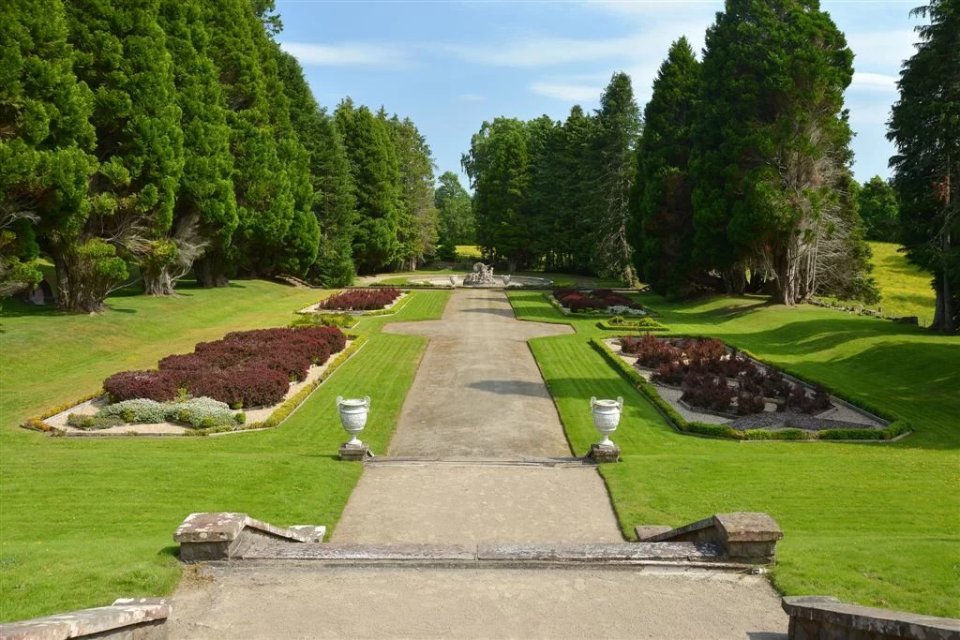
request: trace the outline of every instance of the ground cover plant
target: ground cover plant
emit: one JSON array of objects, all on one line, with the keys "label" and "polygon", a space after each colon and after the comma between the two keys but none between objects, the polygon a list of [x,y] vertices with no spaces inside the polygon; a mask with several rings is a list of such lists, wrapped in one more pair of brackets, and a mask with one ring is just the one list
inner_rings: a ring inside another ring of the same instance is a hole
[{"label": "ground cover plant", "polygon": [[422,337],[380,333],[384,323],[439,318],[449,294],[441,291],[416,291],[395,317],[363,319],[354,330],[368,340],[277,429],[212,438],[128,439],[51,438],[18,427],[25,419],[95,392],[105,376],[125,368],[147,368],[169,352],[188,351],[195,343],[216,339],[233,330],[282,326],[293,320],[293,311],[315,302],[317,290],[288,287],[261,281],[238,281],[229,287],[212,289],[182,288],[180,297],[161,299],[144,296],[108,298],[109,312],[95,316],[72,316],[10,302],[0,312],[0,351],[3,355],[0,390],[0,620],[13,620],[108,603],[121,596],[154,596],[171,592],[182,573],[170,535],[186,514],[193,511],[243,511],[277,524],[316,523],[334,526],[361,472],[358,466],[336,461],[336,449],[345,439],[336,414],[335,398],[368,391],[374,400],[364,438],[376,453],[385,450],[426,342]]},{"label": "ground cover plant", "polygon": [[85,415],[71,414],[68,419],[68,424],[77,428],[96,430],[124,424],[145,424],[167,422],[205,429],[242,424],[246,420],[243,412],[233,411],[228,404],[205,397],[187,399],[180,401],[162,402],[146,399],[134,399],[117,402],[102,408],[94,415]]},{"label": "ground cover plant", "polygon": [[575,455],[584,455],[597,435],[586,407],[590,397],[625,397],[624,417],[614,439],[622,450],[622,463],[600,467],[625,535],[640,523],[679,525],[719,512],[743,510],[769,512],[785,530],[772,576],[775,586],[787,595],[826,594],[866,605],[960,617],[960,586],[955,569],[960,563],[960,496],[944,488],[957,485],[960,465],[960,400],[959,339],[930,334],[912,327],[808,306],[790,309],[750,297],[721,297],[680,304],[646,293],[639,300],[658,310],[659,318],[678,333],[716,337],[806,380],[812,380],[911,422],[915,432],[903,441],[883,444],[803,443],[692,438],[676,432],[658,409],[590,345],[592,338],[609,338],[591,319],[565,316],[534,292],[508,293],[518,318],[572,324],[577,335],[535,339],[530,345],[552,393]]},{"label": "ground cover plant", "polygon": [[602,329],[617,330],[627,330],[648,332],[653,331],[668,331],[668,327],[648,316],[640,317],[631,317],[615,316],[608,319],[602,320],[598,323],[598,327]]},{"label": "ground cover plant", "polygon": [[394,302],[403,293],[400,289],[389,287],[383,288],[357,289],[347,290],[327,298],[319,303],[318,308],[322,310],[355,311],[366,311],[379,310]]},{"label": "ground cover plant", "polygon": [[304,380],[311,365],[323,365],[332,354],[344,350],[346,339],[338,327],[307,326],[232,332],[220,340],[198,343],[193,353],[167,356],[159,361],[157,370],[126,371],[113,374],[103,382],[104,389],[114,401],[145,399],[161,402],[170,401],[183,392],[195,397],[209,397],[235,408],[269,406],[278,403],[288,391],[290,382]]}]

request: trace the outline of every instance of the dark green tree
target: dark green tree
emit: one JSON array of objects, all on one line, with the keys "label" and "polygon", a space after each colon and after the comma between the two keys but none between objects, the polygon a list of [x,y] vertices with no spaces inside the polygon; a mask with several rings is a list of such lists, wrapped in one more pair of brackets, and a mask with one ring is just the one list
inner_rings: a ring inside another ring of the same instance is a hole
[{"label": "dark green tree", "polygon": [[354,228],[353,252],[355,265],[360,273],[371,273],[395,266],[402,255],[403,248],[398,235],[403,212],[400,169],[399,163],[387,124],[363,106],[356,108],[350,99],[346,99],[336,108],[335,119],[337,128],[342,134],[349,161],[358,216]]},{"label": "dark green tree", "polygon": [[173,221],[175,199],[183,168],[183,135],[180,124],[181,111],[177,104],[172,60],[165,46],[165,35],[158,22],[159,0],[118,4],[105,0],[73,0],[66,5],[70,40],[77,52],[75,68],[78,76],[94,91],[95,105],[91,120],[96,130],[96,154],[101,163],[89,186],[93,205],[85,230],[92,236],[102,238],[140,263],[146,291],[162,293],[161,275],[164,267],[176,257],[168,238]]},{"label": "dark green tree", "polygon": [[888,242],[898,242],[900,225],[899,214],[899,206],[895,190],[891,184],[879,176],[874,176],[860,188],[857,198],[859,207],[859,212],[865,226],[865,237],[869,240]]},{"label": "dark green tree", "polygon": [[478,133],[472,136],[470,151],[462,157],[463,168],[470,179],[474,192],[473,200],[478,242],[489,259],[506,261],[511,272],[518,268],[531,266],[534,258],[533,239],[524,217],[529,179],[529,156],[526,124],[518,119],[497,118],[492,122],[485,122]]},{"label": "dark green tree", "polygon": [[688,170],[692,141],[692,130],[699,91],[699,64],[687,39],[681,38],[673,44],[654,81],[652,97],[644,109],[644,128],[637,154],[637,177],[632,206],[633,227],[631,235],[639,276],[657,291],[664,294],[683,295],[691,291],[693,268],[690,262],[693,239],[693,208],[691,198],[692,185]]},{"label": "dark green tree", "polygon": [[557,262],[556,247],[557,242],[555,220],[561,205],[562,193],[558,186],[563,180],[560,163],[563,141],[562,125],[543,115],[526,123],[527,150],[529,161],[529,180],[522,220],[530,239],[530,262],[536,264]]},{"label": "dark green tree", "polygon": [[438,256],[444,259],[455,259],[457,245],[475,243],[475,232],[471,198],[469,194],[460,183],[457,174],[448,170],[439,177],[439,185],[435,191],[435,203],[438,213]]},{"label": "dark green tree", "polygon": [[634,155],[641,126],[639,110],[635,102],[629,75],[616,72],[601,97],[600,106],[596,116],[595,160],[597,169],[595,188],[596,207],[595,228],[595,266],[600,274],[619,278],[628,283],[636,282],[628,231],[630,194],[635,176],[636,164]]},{"label": "dark green tree", "polygon": [[597,209],[593,192],[593,187],[597,180],[598,164],[594,159],[596,151],[593,142],[597,129],[597,119],[584,112],[580,106],[574,106],[563,125],[554,171],[556,178],[555,187],[558,193],[556,214],[552,218],[553,224],[551,234],[555,253],[554,268],[581,273],[593,273],[594,247],[590,241],[596,222]]},{"label": "dark green tree", "polygon": [[77,287],[71,274],[66,271],[69,255],[76,264],[76,244],[84,228],[89,209],[87,183],[97,164],[93,155],[94,131],[89,121],[93,107],[92,94],[86,86],[78,81],[73,69],[74,53],[68,42],[64,8],[60,0],[12,0],[0,12],[0,138],[0,293],[7,295],[40,281],[40,273],[32,262],[42,248],[54,257],[59,272],[60,302],[67,309],[75,302],[93,308],[100,301],[76,299]]},{"label": "dark green tree", "polygon": [[932,328],[952,334],[960,327],[960,6],[953,0],[932,0],[915,12],[929,19],[929,23],[918,28],[920,38],[915,55],[904,63],[899,80],[900,99],[893,107],[888,136],[897,145],[897,154],[890,160],[895,172],[893,183],[899,197],[901,222],[901,239],[912,262],[933,272],[936,304]]},{"label": "dark green tree", "polygon": [[349,164],[344,146],[332,119],[317,104],[303,75],[302,68],[293,56],[281,52],[280,72],[290,107],[291,122],[299,140],[308,153],[312,193],[311,210],[318,222],[320,235],[317,257],[309,271],[310,278],[327,287],[336,287],[350,284],[355,274],[352,258],[352,244],[353,226],[356,216]]},{"label": "dark green tree", "polygon": [[852,77],[852,55],[841,32],[815,0],[730,0],[708,31],[701,73],[702,81],[691,162],[695,230],[695,259],[701,269],[723,272],[728,290],[744,291],[746,270],[768,274],[776,301],[790,305],[826,288],[870,288],[864,274],[867,267],[850,189],[851,135],[842,96]]},{"label": "dark green tree", "polygon": [[181,124],[184,134],[184,170],[177,189],[173,223],[167,241],[169,258],[156,264],[150,278],[149,294],[168,294],[173,292],[175,281],[190,270],[195,260],[208,250],[221,254],[229,245],[238,222],[232,175],[234,167],[230,147],[230,129],[216,66],[211,59],[210,38],[203,16],[202,3],[197,0],[161,0],[160,23],[166,35],[166,44],[173,61],[176,101],[182,113]]},{"label": "dark green tree", "polygon": [[437,213],[434,190],[434,165],[429,146],[412,121],[408,118],[401,120],[396,116],[387,119],[382,111],[379,119],[383,121],[389,129],[399,165],[402,210],[398,232],[398,238],[401,244],[398,266],[403,270],[415,270],[419,261],[436,252],[437,238]]}]

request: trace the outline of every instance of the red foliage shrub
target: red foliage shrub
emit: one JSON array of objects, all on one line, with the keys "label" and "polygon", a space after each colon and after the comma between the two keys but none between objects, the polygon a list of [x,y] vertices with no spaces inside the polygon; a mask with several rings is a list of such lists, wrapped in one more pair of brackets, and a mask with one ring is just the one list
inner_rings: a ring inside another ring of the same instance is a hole
[{"label": "red foliage shrub", "polygon": [[647,334],[640,338],[628,337],[621,338],[621,348],[624,353],[637,356],[637,364],[647,368],[656,368],[665,363],[679,361],[683,353],[669,342]]},{"label": "red foliage shrub", "polygon": [[683,384],[683,392],[681,399],[695,407],[717,411],[728,411],[735,393],[733,389],[728,386],[725,378],[711,375],[703,375],[690,372],[685,378]]},{"label": "red foliage shrub", "polygon": [[160,401],[172,400],[182,387],[194,396],[207,396],[235,406],[255,406],[275,404],[281,400],[289,388],[289,380],[304,380],[311,364],[324,364],[332,353],[341,351],[345,346],[346,338],[338,327],[312,327],[280,328],[228,333],[222,340],[197,344],[194,353],[164,357],[158,364],[159,371],[123,372],[110,377],[104,383],[105,389],[116,399],[148,398]]},{"label": "red foliage shrub", "polygon": [[786,407],[805,413],[814,414],[824,411],[832,406],[829,395],[825,389],[819,386],[815,387],[813,397],[809,396],[804,385],[796,384],[786,399]]},{"label": "red foliage shrub", "polygon": [[401,290],[394,288],[374,288],[376,289],[353,290],[344,291],[320,302],[318,308],[328,310],[356,311],[361,310],[377,310],[382,309],[394,301],[401,295]]},{"label": "red foliage shrub", "polygon": [[749,415],[763,412],[765,409],[765,402],[762,394],[760,394],[748,391],[741,387],[737,394],[737,413],[740,415]]},{"label": "red foliage shrub", "polygon": [[680,386],[688,372],[688,367],[677,361],[672,362],[665,362],[659,365],[657,372],[651,377],[656,381],[669,385],[676,386]]},{"label": "red foliage shrub", "polygon": [[234,369],[197,371],[188,372],[182,384],[193,397],[206,396],[224,402],[233,407],[249,407],[273,405],[281,401],[289,389],[289,377],[283,372],[261,366],[254,366]]},{"label": "red foliage shrub", "polygon": [[169,374],[163,371],[126,371],[117,373],[104,380],[103,385],[106,392],[116,401],[143,398],[162,402],[171,400],[175,398],[179,385],[178,376]]}]

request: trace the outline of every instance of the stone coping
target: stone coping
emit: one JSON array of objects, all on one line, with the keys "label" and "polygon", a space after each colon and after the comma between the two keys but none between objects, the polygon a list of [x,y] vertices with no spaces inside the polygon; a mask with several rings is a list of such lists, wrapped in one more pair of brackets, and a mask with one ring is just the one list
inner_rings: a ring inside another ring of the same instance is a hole
[{"label": "stone coping", "polygon": [[[944,618],[850,604],[829,596],[797,596],[782,598],[782,607],[791,618],[790,639],[825,637],[834,638],[846,637],[886,639],[891,638],[902,638],[914,640],[960,640],[960,619]],[[847,629],[846,633],[839,628]]]},{"label": "stone coping", "polygon": [[174,540],[182,544],[187,543],[231,542],[237,539],[245,529],[254,529],[274,537],[300,543],[313,543],[320,542],[325,534],[325,526],[299,525],[286,528],[276,526],[250,517],[246,513],[230,512],[190,513],[174,532]]},{"label": "stone coping", "polygon": [[686,535],[705,530],[715,529],[723,541],[730,542],[767,542],[781,540],[784,535],[777,522],[766,513],[758,512],[734,512],[713,515],[708,518],[680,527],[657,533],[643,539],[646,542],[664,542],[678,539]]},{"label": "stone coping", "polygon": [[[64,640],[72,638],[97,637],[108,637],[125,633],[132,637],[149,637],[148,634],[134,636],[135,628],[145,625],[162,625],[170,615],[171,608],[169,600],[158,598],[123,598],[115,601],[112,605],[47,616],[24,621],[0,624],[0,640]],[[160,632],[154,637],[163,637]]]}]

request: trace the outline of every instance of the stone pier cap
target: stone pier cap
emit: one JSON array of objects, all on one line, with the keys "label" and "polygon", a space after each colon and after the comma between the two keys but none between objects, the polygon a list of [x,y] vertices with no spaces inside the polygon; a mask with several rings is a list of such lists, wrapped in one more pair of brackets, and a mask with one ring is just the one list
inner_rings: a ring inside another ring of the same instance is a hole
[{"label": "stone pier cap", "polygon": [[174,532],[174,540],[180,544],[180,559],[185,562],[227,560],[232,557],[243,540],[253,538],[272,538],[297,543],[320,543],[326,534],[326,527],[319,525],[297,525],[289,527],[280,527],[252,518],[245,513],[231,512],[207,512],[189,514]]},{"label": "stone pier cap", "polygon": [[160,598],[124,598],[116,600],[112,605],[59,614],[18,622],[0,624],[0,640],[65,640],[75,638],[129,638],[139,640],[158,640],[166,637],[164,625],[171,612],[170,601]]},{"label": "stone pier cap", "polygon": [[679,541],[708,542],[718,545],[729,560],[758,564],[766,564],[774,562],[776,544],[784,535],[778,523],[768,514],[760,512],[733,512],[713,515],[708,518],[677,528],[655,525],[641,525],[635,528],[638,540],[642,542],[668,542]]}]

